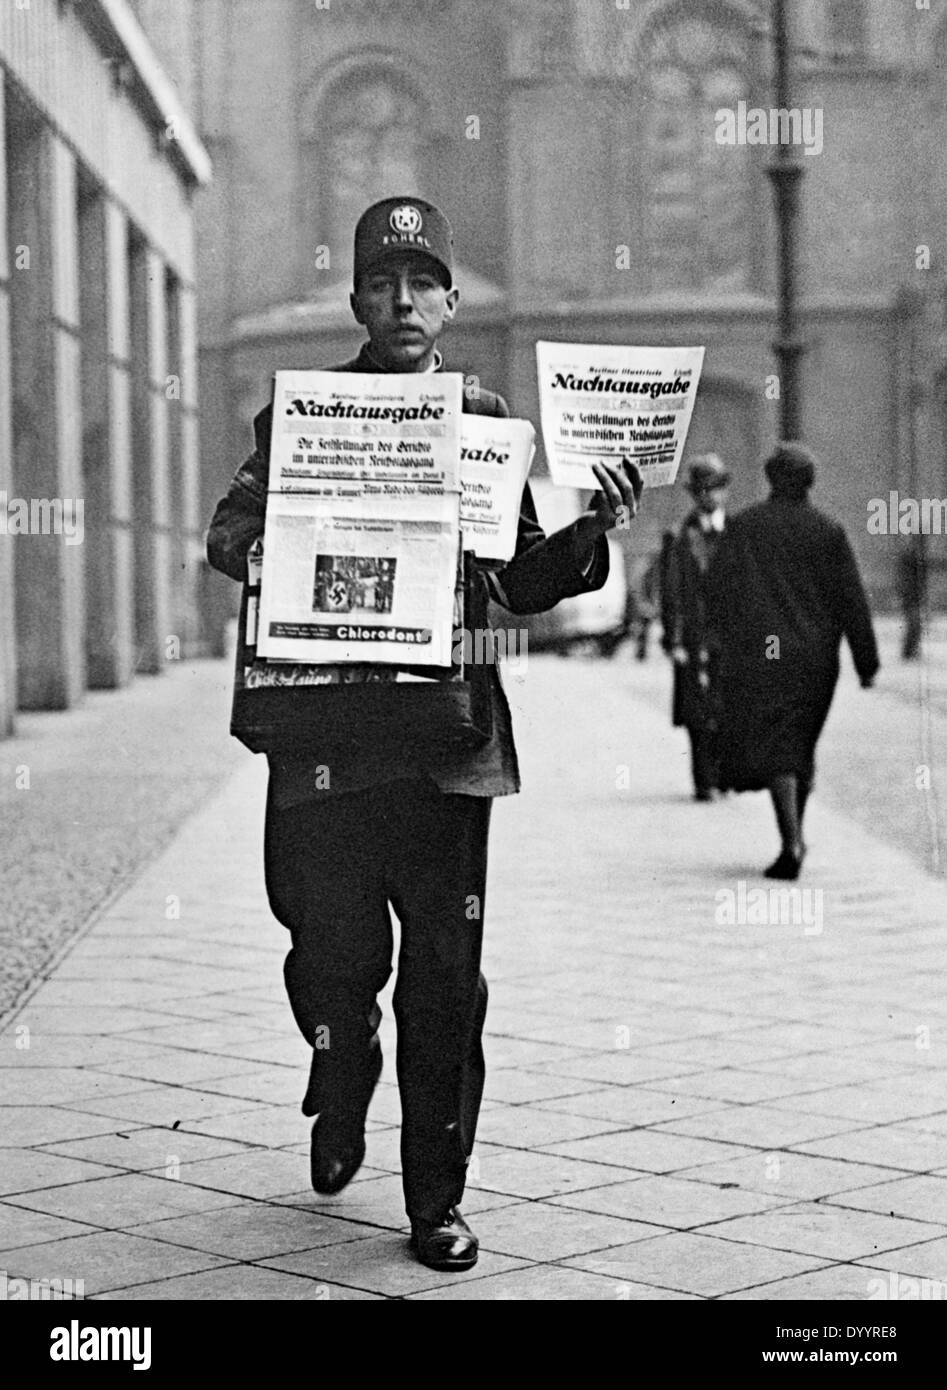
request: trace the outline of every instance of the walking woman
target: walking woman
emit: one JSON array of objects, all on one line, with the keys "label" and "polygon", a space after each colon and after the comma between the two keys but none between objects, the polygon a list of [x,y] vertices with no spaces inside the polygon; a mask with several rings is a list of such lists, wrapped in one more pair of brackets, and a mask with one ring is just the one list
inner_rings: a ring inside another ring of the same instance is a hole
[{"label": "walking woman", "polygon": [[721,652],[721,785],[738,791],[769,789],[783,846],[778,857],[765,871],[767,878],[797,879],[804,855],[803,816],[813,781],[815,747],[827,716],[839,673],[840,638],[846,637],[862,687],[871,687],[880,664],[869,608],[852,549],[841,526],[810,504],[808,494],[816,475],[816,458],[808,447],[798,442],[781,442],[764,467],[772,491],[768,499],[732,516],[709,570],[708,601]]}]

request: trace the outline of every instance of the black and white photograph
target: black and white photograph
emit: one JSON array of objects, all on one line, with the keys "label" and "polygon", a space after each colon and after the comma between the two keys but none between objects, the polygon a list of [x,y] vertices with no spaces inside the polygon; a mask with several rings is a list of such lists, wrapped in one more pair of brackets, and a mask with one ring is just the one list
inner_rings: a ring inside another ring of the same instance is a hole
[{"label": "black and white photograph", "polygon": [[330,614],[360,614],[364,616],[391,612],[394,597],[397,557],[340,556],[318,554],[316,558],[313,600],[313,611]]},{"label": "black and white photograph", "polygon": [[[938,1314],[901,1305],[947,1301],[947,2],[907,0],[0,0],[0,1303],[34,1304],[33,1364],[112,1361],[160,1375],[182,1368],[184,1327],[240,1361],[242,1305],[302,1332],[314,1316],[279,1304],[420,1301],[675,1303],[634,1326],[648,1355],[743,1357],[746,1365],[908,1363]],[[504,490],[461,475],[463,418],[536,452]],[[306,415],[306,463],[287,492],[280,469],[302,401],[331,401]],[[504,546],[482,541],[484,510]]]}]

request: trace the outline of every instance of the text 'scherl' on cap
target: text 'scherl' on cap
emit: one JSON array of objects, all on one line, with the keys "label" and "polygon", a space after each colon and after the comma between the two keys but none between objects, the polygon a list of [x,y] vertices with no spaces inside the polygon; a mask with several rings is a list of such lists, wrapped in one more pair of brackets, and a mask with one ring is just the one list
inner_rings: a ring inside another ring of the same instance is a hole
[{"label": "text 'scherl' on cap", "polygon": [[355,231],[353,272],[356,283],[362,275],[392,254],[408,252],[421,254],[437,262],[445,275],[447,288],[452,286],[452,264],[453,233],[448,220],[438,208],[423,199],[408,197],[393,197],[381,201],[368,208],[359,219]]}]

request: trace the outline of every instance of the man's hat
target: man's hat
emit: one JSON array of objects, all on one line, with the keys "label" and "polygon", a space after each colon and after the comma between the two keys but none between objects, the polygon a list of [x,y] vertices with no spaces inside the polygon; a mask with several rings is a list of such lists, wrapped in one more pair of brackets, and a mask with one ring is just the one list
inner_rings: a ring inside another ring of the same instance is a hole
[{"label": "man's hat", "polygon": [[435,261],[443,271],[448,289],[452,284],[452,230],[444,214],[435,206],[421,199],[410,197],[395,197],[383,200],[369,207],[359,220],[355,232],[353,275],[355,282],[371,268],[393,254],[407,252],[421,254]]},{"label": "man's hat", "polygon": [[694,457],[690,464],[686,489],[692,493],[725,486],[730,482],[730,472],[718,455],[711,453]]},{"label": "man's hat", "polygon": [[799,440],[784,440],[778,442],[764,466],[765,472],[771,483],[778,487],[784,487],[805,491],[813,484],[818,465],[817,457],[811,449]]}]

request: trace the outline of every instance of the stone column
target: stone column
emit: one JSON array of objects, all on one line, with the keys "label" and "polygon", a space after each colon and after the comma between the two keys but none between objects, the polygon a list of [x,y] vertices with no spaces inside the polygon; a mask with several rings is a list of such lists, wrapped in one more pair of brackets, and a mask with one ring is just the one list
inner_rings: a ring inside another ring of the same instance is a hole
[{"label": "stone column", "polygon": [[89,687],[116,688],[127,684],[133,669],[133,587],[128,269],[128,232],[126,215],[98,189],[80,201],[80,237],[83,409],[83,467],[86,502],[86,645]]},{"label": "stone column", "polygon": [[170,538],[167,395],[167,336],[164,262],[152,247],[136,239],[130,253],[134,544],[135,550],[135,640],[138,672],[157,673],[162,669],[168,653],[168,640],[173,634],[170,624]]},{"label": "stone column", "polygon": [[84,532],[84,500],[81,496],[81,417],[76,170],[74,155],[53,131],[35,119],[18,117],[8,178],[11,207],[10,230],[16,253],[11,277],[14,493],[30,511],[29,532],[13,537],[19,704],[30,709],[68,708],[79,698],[85,683],[82,539]]},{"label": "stone column", "polygon": [[16,672],[14,602],[13,538],[3,534],[7,499],[13,494],[12,387],[11,373],[10,290],[11,261],[7,241],[6,154],[4,71],[0,66],[0,738],[13,732],[13,719],[16,702]]},{"label": "stone column", "polygon": [[193,287],[175,280],[177,338],[180,366],[180,423],[178,437],[179,458],[178,475],[180,498],[178,511],[181,527],[180,559],[182,566],[182,584],[181,593],[184,654],[196,652],[200,639],[199,605],[200,580],[204,559],[204,531],[206,524],[202,509],[199,449],[197,327],[196,295]]}]

